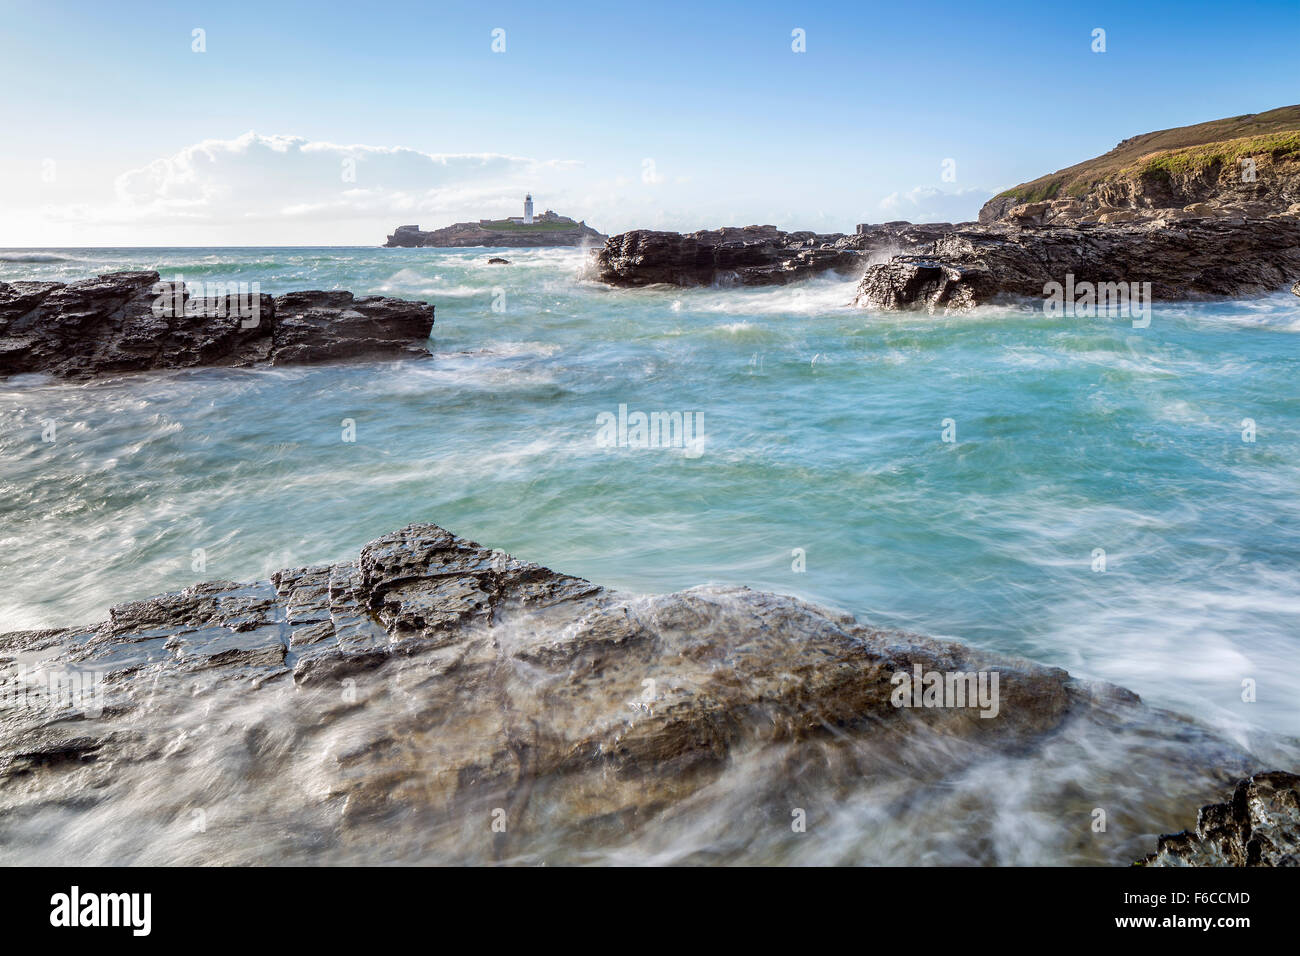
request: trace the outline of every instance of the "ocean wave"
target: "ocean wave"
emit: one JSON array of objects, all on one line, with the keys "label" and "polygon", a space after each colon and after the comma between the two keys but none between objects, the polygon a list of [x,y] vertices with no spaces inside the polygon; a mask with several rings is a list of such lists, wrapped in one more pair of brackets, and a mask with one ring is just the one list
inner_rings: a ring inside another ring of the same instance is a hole
[{"label": "ocean wave", "polygon": [[0,252],[0,262],[23,263],[50,263],[79,261],[71,257],[48,253],[12,252]]}]

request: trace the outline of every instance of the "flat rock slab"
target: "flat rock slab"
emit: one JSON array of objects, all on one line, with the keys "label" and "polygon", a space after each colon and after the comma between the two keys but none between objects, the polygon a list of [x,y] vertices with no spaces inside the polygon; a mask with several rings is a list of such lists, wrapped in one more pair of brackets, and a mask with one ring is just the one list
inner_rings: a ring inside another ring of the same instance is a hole
[{"label": "flat rock slab", "polygon": [[[1125,863],[1259,761],[1190,721],[1148,707],[1122,688],[1076,680],[1065,671],[912,634],[882,630],[797,599],[733,587],[705,587],[657,597],[625,594],[485,548],[433,525],[413,525],[368,543],[353,562],[280,571],[262,583],[211,582],[114,608],[100,625],[0,634],[0,861],[110,863],[456,862],[1028,862]],[[960,674],[998,679],[995,696],[952,697],[941,681]],[[901,679],[940,674],[938,697],[900,693]],[[1098,806],[1110,812],[1104,834],[1091,828]],[[56,677],[83,693],[56,700]]]},{"label": "flat rock slab", "polygon": [[303,364],[345,360],[428,356],[424,345],[433,329],[434,308],[428,303],[376,296],[357,298],[347,291],[292,292],[278,297],[249,293],[197,300],[152,272],[117,272],[74,283],[30,282],[0,283],[0,376],[37,372],[77,380],[138,371],[195,367]]}]

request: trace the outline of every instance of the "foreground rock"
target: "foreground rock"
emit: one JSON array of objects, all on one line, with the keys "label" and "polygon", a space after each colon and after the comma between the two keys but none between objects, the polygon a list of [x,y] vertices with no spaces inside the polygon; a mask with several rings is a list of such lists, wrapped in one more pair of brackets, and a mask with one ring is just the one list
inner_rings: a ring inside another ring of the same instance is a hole
[{"label": "foreground rock", "polygon": [[1154,300],[1191,300],[1224,296],[1241,297],[1263,295],[1284,289],[1300,275],[1300,219],[1283,217],[1259,220],[1204,219],[1025,229],[998,225],[959,228],[917,251],[868,267],[857,289],[854,305],[879,309],[921,309],[931,312],[961,311],[982,304],[1021,299],[1044,299],[1048,283],[1123,283],[1127,294],[1133,283],[1149,283]]},{"label": "foreground rock", "polygon": [[[625,595],[476,545],[431,525],[415,525],[372,541],[353,562],[283,571],[256,584],[206,583],[170,595],[116,606],[101,625],[0,635],[6,680],[0,724],[0,861],[33,863],[75,858],[79,863],[510,862],[1125,862],[1252,764],[1252,758],[1184,720],[1146,708],[1130,693],[1022,660],[992,658],[962,645],[879,629],[790,598],[735,588],[701,588],[664,596]],[[900,708],[898,675],[977,673],[970,700]],[[1109,808],[1110,826],[1100,835],[1092,827],[1096,807]]]},{"label": "foreground rock", "polygon": [[70,284],[51,282],[0,282],[0,375],[41,372],[75,380],[134,371],[196,367],[304,364],[347,359],[409,357],[429,354],[422,346],[433,328],[434,308],[426,303],[378,296],[356,298],[347,291],[303,291],[276,297],[237,292],[207,299],[193,299],[186,289],[160,282],[157,272],[117,272]]},{"label": "foreground rock", "polygon": [[1205,806],[1199,811],[1195,830],[1160,837],[1157,851],[1141,861],[1144,865],[1165,866],[1300,866],[1300,775],[1276,771],[1257,774],[1238,783],[1229,802]]},{"label": "foreground rock", "polygon": [[915,225],[903,221],[872,225],[859,225],[856,235],[820,234],[808,231],[784,232],[771,225],[722,228],[685,234],[638,229],[609,239],[594,259],[597,279],[615,286],[630,287],[664,284],[682,286],[780,285],[829,272],[859,273],[873,257],[901,251],[934,241],[953,227],[948,223]]}]

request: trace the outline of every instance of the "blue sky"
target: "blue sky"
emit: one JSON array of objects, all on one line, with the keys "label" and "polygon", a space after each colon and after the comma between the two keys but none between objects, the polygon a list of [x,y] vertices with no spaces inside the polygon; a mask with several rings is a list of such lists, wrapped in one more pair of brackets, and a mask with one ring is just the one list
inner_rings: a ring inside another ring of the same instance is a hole
[{"label": "blue sky", "polygon": [[[766,221],[788,228],[849,231],[860,221],[968,218],[997,190],[1105,151],[1132,134],[1300,102],[1300,3],[811,3],[243,3],[5,2],[0,37],[0,214],[0,245],[377,243],[400,221],[435,227],[458,219],[515,213],[523,192],[610,233],[640,226],[683,229]],[[1106,30],[1106,53],[1091,51],[1093,29]],[[807,52],[793,53],[791,32],[805,30]],[[505,53],[491,51],[495,28],[505,29]],[[192,51],[194,29],[203,29],[206,52]],[[955,162],[955,181],[942,179],[945,158]]]}]

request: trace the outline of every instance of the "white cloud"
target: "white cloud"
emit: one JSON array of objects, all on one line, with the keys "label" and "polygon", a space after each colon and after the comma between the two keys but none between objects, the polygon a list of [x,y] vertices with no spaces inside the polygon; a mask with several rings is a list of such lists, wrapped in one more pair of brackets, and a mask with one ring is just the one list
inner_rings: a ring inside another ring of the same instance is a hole
[{"label": "white cloud", "polygon": [[[433,154],[403,147],[334,144],[285,135],[263,135],[251,131],[231,140],[209,139],[115,176],[111,195],[102,202],[46,203],[35,215],[46,229],[72,230],[90,241],[160,242],[166,245],[183,241],[297,243],[381,241],[400,222],[417,222],[432,228],[457,220],[520,213],[525,192],[543,192],[546,185],[558,186],[583,164],[570,160],[545,160],[494,153]],[[262,226],[250,234],[250,224]]]},{"label": "white cloud", "polygon": [[740,184],[654,158],[628,162],[625,157],[594,166],[569,158],[539,158],[499,153],[437,154],[404,147],[338,143],[248,132],[230,139],[206,139],[125,170],[108,156],[66,166],[74,174],[35,188],[17,176],[0,177],[0,245],[31,246],[122,245],[380,245],[398,224],[414,223],[430,230],[458,221],[520,214],[524,194],[532,192],[539,210],[550,208],[612,234],[638,227],[689,231],[729,224],[774,223],[786,229],[849,230],[862,219],[958,220],[973,217],[989,192],[971,188],[948,194],[926,186],[885,197],[875,218],[842,204],[833,215],[811,210],[826,207],[825,196],[786,197],[774,208],[772,191],[752,182]]},{"label": "white cloud", "polygon": [[885,219],[902,219],[914,222],[951,222],[970,221],[976,219],[980,207],[993,195],[993,191],[980,187],[968,187],[949,192],[930,186],[918,186],[906,192],[893,192],[880,201],[879,207]]}]

